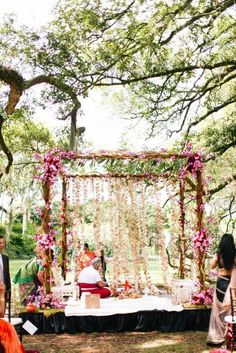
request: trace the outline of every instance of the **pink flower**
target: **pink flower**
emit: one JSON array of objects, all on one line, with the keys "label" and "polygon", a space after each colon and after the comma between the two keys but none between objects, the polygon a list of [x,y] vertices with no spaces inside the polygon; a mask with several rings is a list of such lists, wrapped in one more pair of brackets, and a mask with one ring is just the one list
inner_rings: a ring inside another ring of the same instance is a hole
[{"label": "pink flower", "polygon": [[230,351],[226,349],[220,348],[215,348],[208,353],[230,353]]},{"label": "pink flower", "polygon": [[37,244],[40,248],[44,250],[52,248],[54,245],[54,238],[56,234],[56,231],[54,230],[50,230],[48,234],[36,234],[34,237],[35,241],[36,239]]},{"label": "pink flower", "polygon": [[40,172],[42,173],[34,178],[47,182],[48,180],[52,186],[53,185],[58,174],[58,173],[63,172],[64,168],[63,160],[70,160],[74,158],[74,153],[72,152],[60,151],[60,149],[56,148],[48,152],[43,156],[42,156],[38,154],[34,157],[41,161],[42,165],[35,168],[35,172],[36,170],[38,174]]},{"label": "pink flower", "polygon": [[213,301],[214,288],[208,288],[208,289],[200,291],[201,292],[192,294],[191,303],[195,305],[211,305]]},{"label": "pink flower", "polygon": [[50,308],[58,309],[63,308],[65,307],[62,297],[58,296],[58,292],[57,294],[52,292],[47,294],[44,287],[39,287],[36,293],[37,294],[32,295],[27,298],[27,303],[29,302],[35,304],[37,308],[43,309]]},{"label": "pink flower", "polygon": [[200,251],[201,253],[205,253],[206,252],[210,245],[210,241],[208,233],[206,228],[202,228],[201,230],[195,233],[194,238],[194,249]]}]

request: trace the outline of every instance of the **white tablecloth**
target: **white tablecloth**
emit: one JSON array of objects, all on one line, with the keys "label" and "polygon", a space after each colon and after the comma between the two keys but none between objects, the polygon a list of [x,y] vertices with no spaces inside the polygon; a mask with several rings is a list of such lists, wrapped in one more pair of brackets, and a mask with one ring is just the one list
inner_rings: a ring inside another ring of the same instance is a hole
[{"label": "white tablecloth", "polygon": [[86,316],[90,315],[95,316],[106,316],[118,314],[123,314],[132,313],[140,311],[162,310],[171,311],[182,311],[183,307],[180,305],[172,305],[172,299],[167,297],[161,296],[162,297],[154,296],[143,296],[142,298],[132,299],[119,299],[111,297],[112,298],[102,299],[100,301],[102,306],[98,309],[86,309],[81,301],[77,301],[70,300],[65,308],[65,316]]}]

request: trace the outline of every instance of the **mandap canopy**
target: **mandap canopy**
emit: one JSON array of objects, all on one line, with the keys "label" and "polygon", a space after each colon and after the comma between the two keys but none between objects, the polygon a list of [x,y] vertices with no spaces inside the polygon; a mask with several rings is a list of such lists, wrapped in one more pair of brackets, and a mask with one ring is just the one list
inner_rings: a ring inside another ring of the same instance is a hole
[{"label": "mandap canopy", "polygon": [[[93,239],[98,252],[102,243],[109,239],[112,245],[112,272],[113,286],[117,286],[120,278],[132,276],[136,289],[140,288],[144,282],[149,288],[151,284],[147,263],[147,249],[154,238],[162,264],[164,282],[168,284],[171,280],[169,274],[170,255],[166,250],[168,238],[171,254],[177,254],[173,257],[178,267],[178,275],[182,280],[186,275],[186,254],[191,253],[195,263],[196,273],[202,289],[205,289],[205,257],[209,244],[207,231],[204,226],[203,181],[203,162],[200,154],[191,152],[191,148],[188,146],[182,153],[154,152],[104,151],[75,153],[62,151],[55,149],[48,152],[43,156],[37,155],[40,164],[37,170],[37,178],[42,181],[44,201],[45,205],[41,211],[42,229],[36,237],[39,246],[43,248],[48,254],[48,264],[50,264],[50,249],[54,248],[56,243],[60,245],[60,264],[64,280],[68,269],[67,250],[70,245],[86,239],[89,234]],[[58,180],[62,180],[61,211],[61,236],[55,228],[53,220],[52,203],[53,199],[59,191]],[[50,291],[50,266],[48,266],[46,289]]]}]

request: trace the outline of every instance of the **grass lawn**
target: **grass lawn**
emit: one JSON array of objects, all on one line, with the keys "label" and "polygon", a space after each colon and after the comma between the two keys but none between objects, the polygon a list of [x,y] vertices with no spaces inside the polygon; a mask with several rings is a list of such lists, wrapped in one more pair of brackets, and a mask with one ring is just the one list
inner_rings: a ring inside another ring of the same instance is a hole
[{"label": "grass lawn", "polygon": [[80,333],[72,335],[66,334],[58,335],[54,334],[27,336],[23,336],[23,344],[26,349],[33,349],[37,350],[41,353],[110,353],[189,353],[195,352],[198,353],[208,353],[213,349],[206,346],[206,332],[185,332],[171,333],[149,332],[126,332],[122,333]]},{"label": "grass lawn", "polygon": [[14,276],[23,264],[27,263],[30,260],[22,260],[19,259],[15,260],[10,260],[10,273],[12,279]]}]

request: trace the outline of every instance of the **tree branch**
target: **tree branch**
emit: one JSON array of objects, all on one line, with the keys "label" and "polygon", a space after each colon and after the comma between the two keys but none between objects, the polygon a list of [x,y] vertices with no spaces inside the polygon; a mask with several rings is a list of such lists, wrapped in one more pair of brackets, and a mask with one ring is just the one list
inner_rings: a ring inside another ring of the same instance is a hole
[{"label": "tree branch", "polygon": [[112,80],[110,81],[112,82],[98,82],[95,86],[99,87],[100,86],[111,86],[111,85],[115,86],[124,85],[156,78],[164,77],[169,75],[170,77],[175,74],[178,73],[184,73],[192,72],[195,70],[209,70],[211,71],[218,68],[225,67],[235,67],[236,69],[236,61],[234,60],[224,60],[226,61],[222,61],[215,63],[209,64],[207,63],[203,63],[199,65],[195,65],[181,66],[174,68],[160,71],[146,75],[140,76],[133,78],[127,78],[125,79],[121,77],[108,75],[104,78]]},{"label": "tree branch", "polygon": [[209,201],[213,194],[214,194],[222,190],[223,189],[232,182],[236,180],[236,174],[235,174],[231,176],[223,182],[216,187],[210,190],[209,189],[208,196],[208,201]]},{"label": "tree branch", "polygon": [[193,127],[197,125],[204,120],[209,116],[215,113],[229,105],[230,105],[236,102],[236,95],[235,95],[229,99],[223,102],[223,103],[216,106],[212,109],[207,112],[207,113],[203,115],[197,120],[196,120],[189,124],[189,125],[186,131],[185,138],[186,140],[188,137],[189,133],[192,128]]},{"label": "tree branch", "polygon": [[229,217],[230,215],[229,220],[227,224],[226,230],[226,234],[229,230],[230,223],[232,222],[232,212],[233,214],[232,209],[232,207],[234,203],[235,199],[235,196],[233,196],[230,202],[229,207]]},{"label": "tree branch", "polygon": [[[13,156],[11,152],[8,148],[3,137],[2,132],[2,128],[4,121],[4,119],[2,115],[0,113],[0,145],[2,149],[2,150],[7,158],[8,162],[6,167],[5,170],[6,174],[8,174],[11,166],[13,162]],[[3,172],[0,173],[0,179],[3,175]]]},{"label": "tree branch", "polygon": [[217,1],[216,5],[209,7],[204,10],[204,12],[198,14],[192,17],[191,19],[187,21],[182,25],[178,27],[170,33],[168,37],[160,42],[160,45],[164,45],[170,42],[173,37],[178,33],[184,29],[191,25],[200,19],[204,17],[208,18],[211,14],[214,14],[214,16],[218,15],[223,12],[229,7],[235,5],[235,1],[233,0],[229,0],[219,3]]},{"label": "tree branch", "polygon": [[28,80],[24,81],[24,90],[28,89],[38,84],[46,83],[55,87],[59,90],[67,94],[72,100],[74,104],[75,108],[79,109],[81,106],[80,102],[78,100],[76,92],[74,91],[72,87],[62,82],[57,78],[53,76],[47,75],[40,75]]}]

